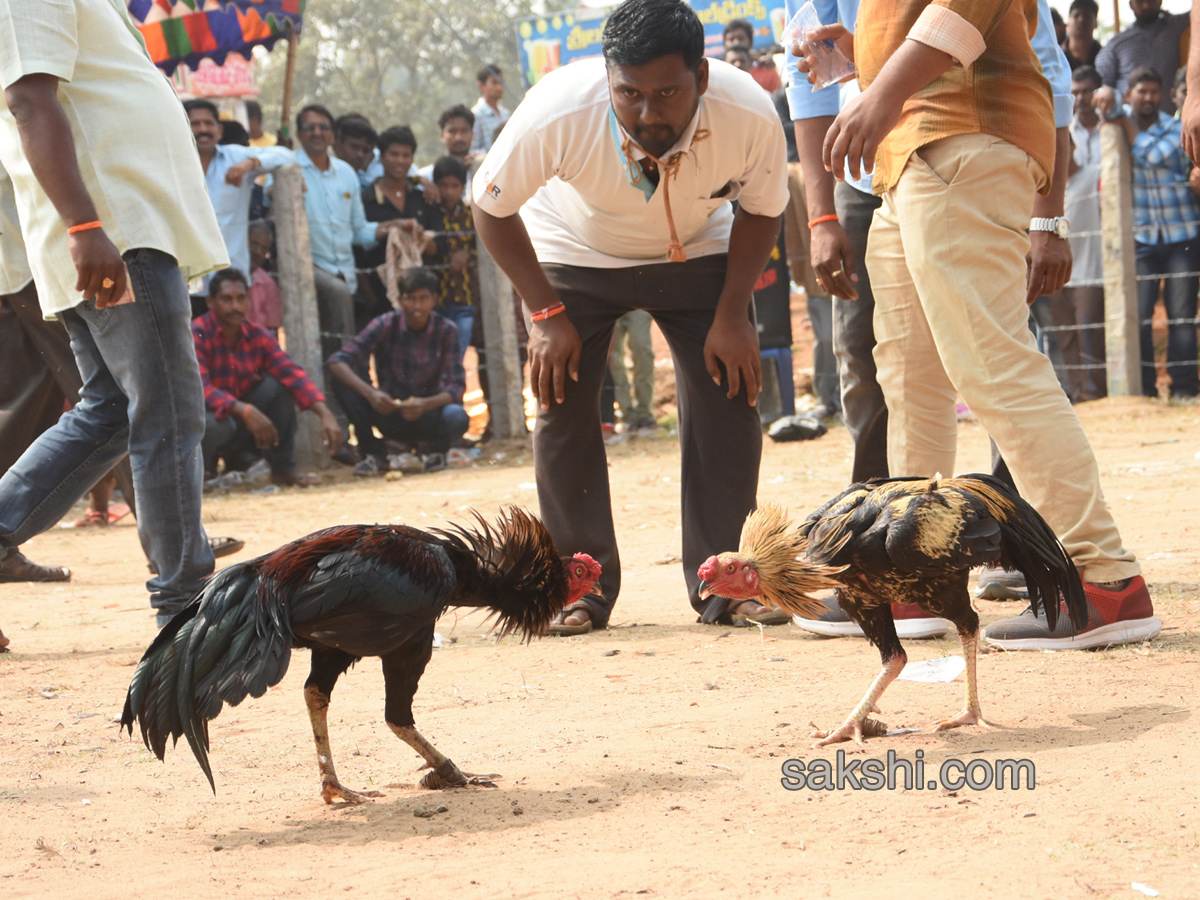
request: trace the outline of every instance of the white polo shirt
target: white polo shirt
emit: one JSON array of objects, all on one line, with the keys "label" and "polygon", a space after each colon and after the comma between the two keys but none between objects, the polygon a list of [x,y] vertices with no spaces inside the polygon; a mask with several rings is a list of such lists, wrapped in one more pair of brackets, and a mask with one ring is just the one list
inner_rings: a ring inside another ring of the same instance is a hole
[{"label": "white polo shirt", "polygon": [[[644,176],[635,179],[621,146],[626,137],[612,110],[604,60],[599,58],[575,62],[545,75],[524,97],[485,158],[473,182],[474,203],[493,216],[506,217],[520,212],[540,262],[606,268],[666,261],[669,233],[663,198],[664,176],[656,187]],[[733,215],[730,201],[736,199],[746,212],[764,216],[780,216],[788,202],[785,141],[781,124],[768,94],[747,74],[721,61],[709,60],[709,83],[695,116],[678,143],[660,158],[667,159],[678,150],[687,151],[668,191],[678,236],[689,259],[727,252]]]},{"label": "white polo shirt", "polygon": [[[122,253],[137,248],[157,249],[173,256],[188,279],[228,264],[228,258],[209,197],[185,112],[165,76],[153,65],[120,0],[3,0],[0,4],[0,88],[6,89],[27,74],[48,74],[59,78],[58,97],[70,126],[81,176],[108,236]],[[23,151],[14,119],[0,94],[0,161],[13,181],[24,238],[43,310],[47,315],[77,305],[83,297],[75,290],[76,272],[69,254],[65,225],[34,176]]]}]

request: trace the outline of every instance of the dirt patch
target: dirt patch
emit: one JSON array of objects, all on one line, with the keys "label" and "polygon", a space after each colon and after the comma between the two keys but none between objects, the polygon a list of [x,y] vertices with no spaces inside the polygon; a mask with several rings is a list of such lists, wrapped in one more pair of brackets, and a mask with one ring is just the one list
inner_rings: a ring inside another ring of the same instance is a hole
[{"label": "dirt patch", "polygon": [[[837,725],[878,669],[878,655],[861,639],[820,639],[792,626],[762,630],[700,627],[685,600],[679,564],[678,450],[671,438],[633,438],[611,449],[611,474],[626,583],[610,631],[579,638],[495,643],[475,616],[448,616],[438,627],[450,642],[435,652],[416,699],[417,727],[467,771],[504,773],[500,788],[434,794],[416,789],[418,759],[382,723],[383,685],[377,660],[365,660],[344,677],[333,697],[329,734],[346,786],[382,789],[387,797],[362,807],[330,808],[321,803],[311,735],[301,693],[308,655],[299,650],[281,687],[220,715],[211,725],[215,798],[186,747],[174,748],[163,765],[115,725],[132,668],[155,632],[143,585],[146,573],[134,529],[123,522],[104,531],[54,530],[26,545],[31,559],[74,567],[70,585],[0,585],[0,625],[14,645],[0,663],[0,886],[6,897],[97,898],[168,895],[190,897],[776,897],[1137,897],[1130,884],[1146,883],[1168,898],[1196,897],[1200,876],[1195,698],[1200,658],[1200,409],[1116,399],[1083,405],[1079,412],[1097,450],[1108,500],[1128,544],[1140,555],[1166,630],[1148,644],[1096,652],[986,654],[979,662],[982,710],[996,726],[875,739],[846,758],[922,760],[927,776],[947,761],[1031,759],[1037,768],[1034,790],[783,790],[780,767],[787,758],[836,760],[836,750],[811,751],[808,722]],[[315,490],[212,498],[204,509],[209,533],[244,537],[246,559],[312,530],[341,522],[403,522],[427,527],[510,502],[537,508],[528,445],[491,445],[473,468],[367,484],[342,475]],[[802,514],[844,486],[851,450],[844,428],[814,442],[766,446],[760,492]],[[922,727],[962,706],[962,680],[948,684],[897,683],[884,695],[882,717],[891,728]],[[960,471],[987,468],[987,441],[977,425],[963,425]],[[906,641],[912,661],[959,653],[957,640]],[[984,622],[1019,612],[1013,604],[980,602]]]}]

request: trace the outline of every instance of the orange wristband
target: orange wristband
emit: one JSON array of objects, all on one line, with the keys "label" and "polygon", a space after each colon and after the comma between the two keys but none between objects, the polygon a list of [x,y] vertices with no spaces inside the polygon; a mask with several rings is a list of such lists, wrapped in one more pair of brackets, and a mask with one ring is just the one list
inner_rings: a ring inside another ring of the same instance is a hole
[{"label": "orange wristband", "polygon": [[810,229],[816,225],[826,222],[839,220],[838,214],[829,214],[827,215],[821,216],[809,221],[808,226]]},{"label": "orange wristband", "polygon": [[67,229],[68,235],[73,235],[80,232],[102,228],[102,223],[98,220],[72,226]]},{"label": "orange wristband", "polygon": [[539,322],[565,312],[565,307],[562,302],[558,302],[549,306],[531,313],[531,320],[534,322]]}]

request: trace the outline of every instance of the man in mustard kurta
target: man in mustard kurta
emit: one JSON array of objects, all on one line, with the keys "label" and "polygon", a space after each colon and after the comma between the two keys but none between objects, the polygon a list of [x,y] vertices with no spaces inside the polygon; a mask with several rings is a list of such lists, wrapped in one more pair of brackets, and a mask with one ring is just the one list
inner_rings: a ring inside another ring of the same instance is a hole
[{"label": "man in mustard kurta", "polygon": [[854,54],[863,96],[841,112],[828,132],[824,148],[825,165],[838,177],[874,166],[874,190],[884,198],[872,224],[867,259],[875,295],[876,363],[889,411],[888,461],[892,475],[952,475],[955,467],[956,396],[960,394],[996,442],[1021,491],[1055,529],[1082,575],[1090,613],[1085,628],[1075,629],[1064,615],[1054,630],[1032,612],[987,626],[983,641],[1006,649],[1079,648],[1147,639],[1161,630],[1135,556],[1125,548],[1103,499],[1094,454],[1047,358],[1038,351],[1027,326],[1027,302],[1040,291],[1029,283],[1026,261],[1031,241],[1065,238],[1067,226],[1059,211],[1033,218],[1035,196],[1048,194],[1057,151],[1051,93],[1029,39],[1037,24],[1037,0],[863,0],[852,39],[831,28],[820,32]]}]

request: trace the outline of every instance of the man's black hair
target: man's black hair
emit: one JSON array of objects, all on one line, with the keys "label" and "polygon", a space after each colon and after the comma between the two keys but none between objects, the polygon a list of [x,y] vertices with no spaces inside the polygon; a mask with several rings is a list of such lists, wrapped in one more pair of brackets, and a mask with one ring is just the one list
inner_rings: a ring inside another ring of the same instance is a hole
[{"label": "man's black hair", "polygon": [[502,81],[502,70],[497,66],[493,64],[486,64],[476,72],[476,80],[478,84],[485,84],[489,77],[493,76]]},{"label": "man's black hair", "polygon": [[1099,9],[1098,3],[1094,0],[1072,0],[1068,11],[1068,15],[1077,9],[1081,9],[1091,13],[1094,18],[1098,17]]},{"label": "man's black hair", "polygon": [[183,102],[183,106],[187,114],[195,110],[205,110],[211,113],[214,119],[220,122],[220,117],[218,107],[212,102],[206,99],[191,99]]},{"label": "man's black hair", "polygon": [[226,121],[221,123],[223,130],[222,136],[219,142],[222,145],[236,145],[248,147],[250,138],[247,130],[240,122],[234,121]]},{"label": "man's black hair", "polygon": [[473,128],[475,123],[475,115],[469,108],[462,104],[458,104],[445,109],[439,117],[438,122],[439,130],[444,129],[447,123],[451,120],[457,118],[465,119],[470,127]]},{"label": "man's black hair", "polygon": [[682,0],[625,0],[609,17],[602,34],[602,51],[607,66],[640,66],[669,55],[681,55],[688,69],[696,72],[704,54],[704,33],[703,26],[694,10]]},{"label": "man's black hair", "polygon": [[257,101],[252,100],[248,100],[244,102],[247,119],[252,120],[256,119],[261,122],[263,118],[263,114],[261,106]]},{"label": "man's black hair", "polygon": [[433,270],[426,267],[412,267],[403,272],[399,281],[400,290],[402,294],[411,294],[420,289],[428,289],[436,299],[440,295],[441,285],[439,276]]},{"label": "man's black hair", "polygon": [[410,127],[406,125],[389,127],[379,135],[376,144],[380,153],[384,153],[392,144],[398,144],[410,147],[415,155],[417,148],[417,141]]},{"label": "man's black hair", "polygon": [[213,274],[209,283],[208,292],[208,297],[216,297],[220,291],[221,285],[227,282],[241,282],[248,291],[250,282],[242,271],[234,267],[228,267],[218,271]]},{"label": "man's black hair", "polygon": [[1060,13],[1055,8],[1051,7],[1051,15],[1052,23],[1057,27],[1065,27],[1065,23]]},{"label": "man's black hair", "polygon": [[1081,82],[1087,81],[1093,83],[1095,90],[1102,86],[1103,82],[1102,78],[1099,73],[1094,67],[1087,65],[1080,65],[1071,72],[1071,80]]},{"label": "man's black hair", "polygon": [[300,109],[296,116],[296,128],[298,133],[304,116],[310,113],[316,113],[325,117],[331,126],[335,124],[335,119],[329,109],[323,105],[319,104],[309,104]]},{"label": "man's black hair", "polygon": [[432,172],[432,180],[435,184],[442,178],[447,176],[456,178],[465,185],[467,180],[467,168],[459,159],[449,156],[443,156],[435,162]]},{"label": "man's black hair", "polygon": [[1163,79],[1160,73],[1150,66],[1141,66],[1133,70],[1128,79],[1127,88],[1130,89],[1143,82],[1150,81],[1157,83],[1161,90],[1163,86]]},{"label": "man's black hair", "polygon": [[740,31],[744,33],[747,37],[751,46],[753,45],[754,33],[754,28],[751,22],[745,19],[733,19],[727,23],[723,31],[723,39],[727,38],[730,33]]},{"label": "man's black hair", "polygon": [[335,123],[335,139],[340,142],[349,139],[361,139],[374,146],[378,136],[370,122],[365,116],[357,113],[347,113],[338,118]]}]

